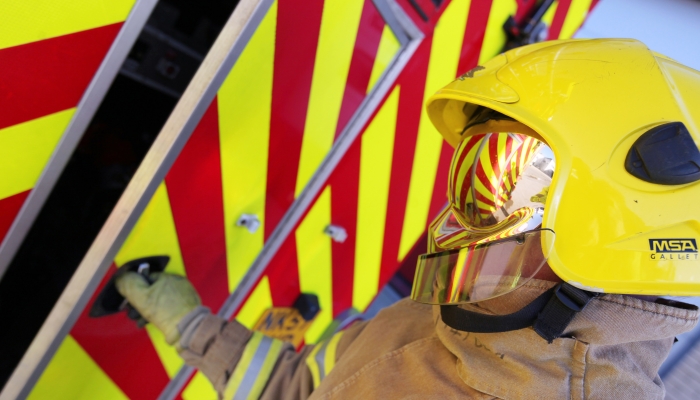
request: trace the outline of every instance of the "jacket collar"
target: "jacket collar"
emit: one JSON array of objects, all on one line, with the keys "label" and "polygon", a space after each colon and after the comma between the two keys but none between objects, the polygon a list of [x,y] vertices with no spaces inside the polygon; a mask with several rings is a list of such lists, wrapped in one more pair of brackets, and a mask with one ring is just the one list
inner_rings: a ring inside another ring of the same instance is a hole
[{"label": "jacket collar", "polygon": [[[577,315],[568,327],[563,337],[549,344],[530,328],[511,332],[480,334],[456,331],[446,326],[440,319],[438,306],[433,307],[437,335],[443,343],[457,358],[456,367],[460,376],[470,387],[501,398],[584,398],[599,392],[600,397],[611,397],[616,390],[629,395],[637,392],[639,398],[663,398],[663,386],[658,376],[658,369],[670,350],[674,337],[693,328],[698,323],[698,310],[653,303],[622,295],[606,295],[592,300],[584,310]],[[502,315],[517,311],[555,284],[551,282],[532,280],[519,289],[497,298],[475,304],[463,305],[464,309],[490,314]]]}]

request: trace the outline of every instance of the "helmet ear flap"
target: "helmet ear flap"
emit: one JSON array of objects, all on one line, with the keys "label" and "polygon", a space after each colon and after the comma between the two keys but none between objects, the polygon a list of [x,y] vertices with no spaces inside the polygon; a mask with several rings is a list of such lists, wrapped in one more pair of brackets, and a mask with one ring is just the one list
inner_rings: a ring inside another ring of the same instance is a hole
[{"label": "helmet ear flap", "polygon": [[691,183],[700,180],[700,151],[683,122],[671,122],[654,127],[638,138],[629,150],[625,162],[625,169],[634,176],[647,182],[663,185],[677,185]]}]

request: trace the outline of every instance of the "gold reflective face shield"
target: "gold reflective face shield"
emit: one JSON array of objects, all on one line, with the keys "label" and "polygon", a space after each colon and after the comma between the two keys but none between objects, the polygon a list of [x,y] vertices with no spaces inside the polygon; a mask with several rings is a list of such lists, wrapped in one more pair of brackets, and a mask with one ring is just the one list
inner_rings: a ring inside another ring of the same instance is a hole
[{"label": "gold reflective face shield", "polygon": [[542,247],[545,242],[551,248],[554,242],[554,231],[540,229],[547,195],[556,166],[553,152],[543,141],[530,135],[532,130],[517,122],[510,120],[488,120],[465,129],[464,138],[455,151],[449,175],[448,192],[449,205],[431,225],[429,232],[429,253],[419,257],[412,296],[415,301],[433,304],[452,304],[481,301],[504,294],[521,286],[534,276],[547,261]]}]

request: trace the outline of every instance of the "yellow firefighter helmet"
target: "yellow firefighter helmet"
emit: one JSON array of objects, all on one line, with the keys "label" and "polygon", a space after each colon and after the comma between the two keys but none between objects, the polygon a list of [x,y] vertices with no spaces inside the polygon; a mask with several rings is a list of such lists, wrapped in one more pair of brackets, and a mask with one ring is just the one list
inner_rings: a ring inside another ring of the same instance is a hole
[{"label": "yellow firefighter helmet", "polygon": [[445,139],[456,149],[449,177],[449,206],[430,227],[429,253],[420,259],[412,298],[429,303],[452,304],[477,301],[494,297],[521,286],[547,262],[557,276],[575,287],[594,292],[659,295],[700,295],[700,259],[697,252],[700,233],[700,154],[696,143],[700,138],[700,73],[654,52],[638,41],[627,39],[595,39],[546,42],[511,50],[464,74],[431,97],[427,103],[428,116]]}]

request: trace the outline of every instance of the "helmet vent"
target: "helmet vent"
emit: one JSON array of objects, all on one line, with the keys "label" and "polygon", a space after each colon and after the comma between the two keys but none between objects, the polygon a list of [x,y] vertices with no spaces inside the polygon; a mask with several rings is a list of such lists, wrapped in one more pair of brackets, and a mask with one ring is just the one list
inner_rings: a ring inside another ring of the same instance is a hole
[{"label": "helmet vent", "polygon": [[625,163],[625,168],[629,173],[638,178],[651,183],[666,185],[676,185],[690,183],[700,180],[700,151],[684,124],[680,122],[673,122],[657,126],[649,130],[636,140],[629,151]]}]

